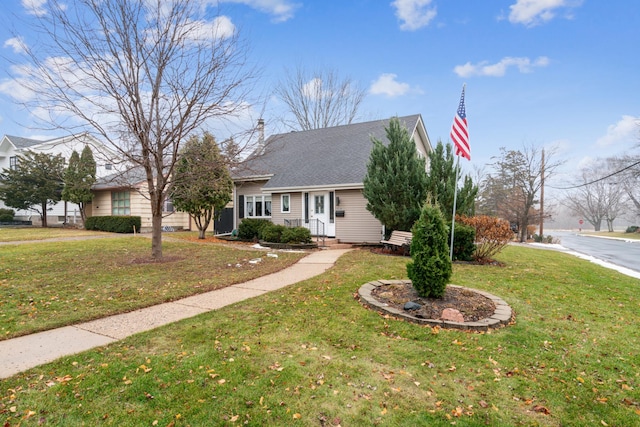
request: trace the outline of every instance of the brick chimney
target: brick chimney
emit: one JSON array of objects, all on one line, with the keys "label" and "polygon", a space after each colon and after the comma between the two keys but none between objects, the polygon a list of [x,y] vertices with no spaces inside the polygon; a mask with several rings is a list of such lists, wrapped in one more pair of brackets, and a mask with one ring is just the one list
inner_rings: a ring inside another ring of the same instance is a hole
[{"label": "brick chimney", "polygon": [[257,129],[258,133],[258,144],[261,146],[265,145],[264,144],[265,130],[265,124],[264,119],[260,118],[261,119],[258,119]]}]

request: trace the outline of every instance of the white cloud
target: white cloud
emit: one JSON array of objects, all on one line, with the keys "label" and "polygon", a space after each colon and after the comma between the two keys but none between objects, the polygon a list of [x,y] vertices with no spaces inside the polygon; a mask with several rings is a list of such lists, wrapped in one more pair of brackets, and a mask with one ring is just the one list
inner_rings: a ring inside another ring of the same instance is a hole
[{"label": "white cloud", "polygon": [[542,67],[546,67],[550,62],[547,57],[541,56],[534,60],[524,57],[505,57],[497,63],[491,65],[487,60],[476,64],[468,63],[454,67],[454,72],[461,77],[482,76],[501,77],[505,75],[509,67],[516,67],[522,73],[528,73],[533,71],[533,68]]},{"label": "white cloud", "polygon": [[379,76],[377,80],[373,82],[370,88],[370,93],[374,95],[385,95],[389,97],[394,97],[404,95],[411,89],[409,84],[396,81],[397,75],[390,73],[386,73]]},{"label": "white cloud", "polygon": [[47,12],[44,7],[48,0],[21,0],[22,5],[26,10],[27,13],[37,16],[44,16]]},{"label": "white cloud", "polygon": [[403,30],[414,31],[429,24],[432,19],[437,15],[436,6],[430,7],[432,0],[394,0],[391,4],[396,10],[396,16],[401,22],[400,28]]},{"label": "white cloud", "polygon": [[597,145],[604,147],[610,146],[619,143],[627,143],[631,141],[636,142],[640,139],[640,117],[636,117],[625,115],[615,124],[608,126],[607,133],[596,141]]},{"label": "white cloud", "polygon": [[[291,0],[221,0],[220,3],[226,2],[229,3],[235,3],[244,4],[250,7],[273,16],[275,22],[283,22],[291,19],[294,15],[296,9],[300,7],[300,4],[292,2]],[[211,3],[215,4],[219,3],[216,1],[211,1]]]},{"label": "white cloud", "polygon": [[6,40],[3,46],[12,48],[15,53],[23,53],[25,52],[25,48],[26,46],[23,38],[19,36],[18,37],[14,37]]},{"label": "white cloud", "polygon": [[206,41],[214,39],[224,39],[230,37],[235,33],[236,27],[227,16],[218,16],[212,21],[203,21],[205,20],[191,21],[194,26],[193,30],[188,37],[193,41]]},{"label": "white cloud", "polygon": [[517,0],[516,3],[510,6],[511,11],[509,15],[509,21],[512,23],[518,23],[530,27],[547,22],[554,18],[558,9],[565,8],[570,10],[565,12],[567,17],[571,18],[570,9],[580,6],[583,0]]}]

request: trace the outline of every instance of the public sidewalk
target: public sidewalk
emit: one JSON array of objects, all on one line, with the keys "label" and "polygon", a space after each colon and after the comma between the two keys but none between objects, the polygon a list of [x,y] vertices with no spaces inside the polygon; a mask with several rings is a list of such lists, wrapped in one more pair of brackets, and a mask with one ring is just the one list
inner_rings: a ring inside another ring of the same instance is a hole
[{"label": "public sidewalk", "polygon": [[61,357],[78,353],[97,347],[107,345],[137,333],[149,330],[267,293],[316,276],[331,268],[340,256],[350,249],[334,249],[313,252],[293,265],[281,271],[243,283],[174,301],[77,325],[69,326],[4,341],[0,341],[0,379],[9,377],[23,371],[55,360]]}]

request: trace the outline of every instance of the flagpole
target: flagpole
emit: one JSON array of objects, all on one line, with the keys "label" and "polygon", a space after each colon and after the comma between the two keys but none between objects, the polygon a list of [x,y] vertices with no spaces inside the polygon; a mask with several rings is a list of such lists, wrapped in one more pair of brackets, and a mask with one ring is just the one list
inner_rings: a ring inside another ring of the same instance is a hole
[{"label": "flagpole", "polygon": [[450,250],[450,259],[453,263],[453,251],[454,243],[455,221],[456,212],[457,198],[457,185],[459,177],[458,178],[459,172],[459,166],[460,156],[457,156],[456,169],[454,185],[454,197],[453,206],[451,231]]}]

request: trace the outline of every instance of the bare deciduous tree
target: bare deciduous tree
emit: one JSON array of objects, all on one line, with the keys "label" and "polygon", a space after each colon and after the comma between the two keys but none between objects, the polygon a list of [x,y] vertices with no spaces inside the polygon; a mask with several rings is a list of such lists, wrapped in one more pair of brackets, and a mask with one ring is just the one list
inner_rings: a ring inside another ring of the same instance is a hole
[{"label": "bare deciduous tree", "polygon": [[332,69],[318,70],[311,72],[299,66],[295,72],[286,71],[284,79],[278,83],[275,89],[275,93],[287,106],[295,118],[295,123],[288,123],[290,127],[302,130],[316,129],[352,123],[358,113],[358,109],[367,92],[350,78],[340,78],[337,71]]},{"label": "bare deciduous tree", "polygon": [[126,162],[144,170],[152,214],[152,258],[162,258],[162,237],[161,232],[163,203],[171,188],[171,179],[181,143],[210,119],[230,117],[248,106],[244,101],[256,73],[245,65],[246,50],[230,20],[221,16],[209,21],[200,18],[204,12],[201,2],[194,0],[152,0],[140,1],[118,0],[49,0],[46,14],[40,15],[36,25],[40,39],[38,45],[26,51],[31,65],[19,67],[19,81],[37,94],[32,105],[41,111],[46,111],[48,122],[63,128],[83,127],[92,131],[117,150]]},{"label": "bare deciduous tree", "polygon": [[508,150],[501,148],[501,154],[492,165],[494,171],[486,175],[485,181],[481,185],[479,200],[482,202],[478,207],[479,213],[498,216],[508,220],[518,227],[520,241],[524,242],[527,238],[527,227],[532,221],[539,219],[540,213],[535,207],[539,202],[538,198],[545,179],[553,175],[562,162],[551,160],[554,154],[554,149],[546,150],[546,154],[543,168],[543,157],[540,149],[532,145],[525,145],[522,150]]}]

